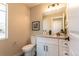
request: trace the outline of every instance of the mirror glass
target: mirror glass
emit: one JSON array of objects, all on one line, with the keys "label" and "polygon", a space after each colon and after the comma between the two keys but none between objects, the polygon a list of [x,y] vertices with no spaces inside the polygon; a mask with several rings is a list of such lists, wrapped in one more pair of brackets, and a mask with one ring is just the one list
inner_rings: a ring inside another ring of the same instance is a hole
[{"label": "mirror glass", "polygon": [[66,7],[64,6],[65,7],[61,8],[57,11],[57,9],[55,12],[55,8],[53,12],[53,9],[50,11],[44,13],[43,16],[43,33],[47,32],[45,33],[48,34],[46,33],[51,34],[49,33],[51,30],[52,34],[53,34],[63,31],[64,33],[65,29],[66,19],[65,20],[66,14]]}]

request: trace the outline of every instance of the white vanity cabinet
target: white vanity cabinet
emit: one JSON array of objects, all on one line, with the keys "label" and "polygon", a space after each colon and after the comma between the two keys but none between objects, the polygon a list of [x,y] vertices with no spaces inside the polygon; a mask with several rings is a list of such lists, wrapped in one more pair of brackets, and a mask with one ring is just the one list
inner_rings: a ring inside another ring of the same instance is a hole
[{"label": "white vanity cabinet", "polygon": [[46,56],[58,56],[58,45],[51,44],[47,44],[49,45],[46,45],[48,50],[46,50],[47,54],[46,52]]},{"label": "white vanity cabinet", "polygon": [[45,37],[37,37],[37,56],[58,56],[58,40],[56,39]]},{"label": "white vanity cabinet", "polygon": [[68,40],[64,40],[60,39],[59,42],[59,56],[69,56],[69,51]]},{"label": "white vanity cabinet", "polygon": [[41,37],[37,37],[36,43],[37,47],[36,48],[37,52],[37,56],[69,56],[69,51],[68,40],[64,40],[65,38],[60,39],[57,37],[58,38],[49,37],[45,37],[39,36]]}]

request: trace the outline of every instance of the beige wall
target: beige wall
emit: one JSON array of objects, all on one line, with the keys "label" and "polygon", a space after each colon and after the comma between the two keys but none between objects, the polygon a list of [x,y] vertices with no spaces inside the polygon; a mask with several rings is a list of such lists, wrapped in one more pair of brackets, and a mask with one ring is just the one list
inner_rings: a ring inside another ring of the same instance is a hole
[{"label": "beige wall", "polygon": [[[48,5],[51,5],[47,3],[43,3],[45,4],[41,4],[36,6],[32,8],[31,9],[31,20],[34,21],[38,21],[39,20],[41,22],[40,27],[41,25],[40,29],[41,27],[40,31],[32,31],[32,35],[42,34],[42,27],[43,29],[42,25],[43,17],[45,12],[48,8]],[[54,14],[53,16],[61,15],[61,13],[56,13],[58,14]]]},{"label": "beige wall", "polygon": [[27,7],[23,4],[8,4],[8,39],[4,40],[0,40],[0,55],[15,55],[21,52],[21,48],[26,44],[27,44],[29,39],[30,39],[30,26],[31,28],[30,23],[30,11],[28,7]]},{"label": "beige wall", "polygon": [[38,34],[42,34],[42,20],[43,12],[48,8],[48,4],[46,2],[45,4],[41,4],[36,6],[32,8],[31,9],[31,20],[34,21],[38,21],[39,20],[41,24],[39,25],[41,26],[40,29],[41,27],[40,31],[32,31],[33,36],[34,35]]}]

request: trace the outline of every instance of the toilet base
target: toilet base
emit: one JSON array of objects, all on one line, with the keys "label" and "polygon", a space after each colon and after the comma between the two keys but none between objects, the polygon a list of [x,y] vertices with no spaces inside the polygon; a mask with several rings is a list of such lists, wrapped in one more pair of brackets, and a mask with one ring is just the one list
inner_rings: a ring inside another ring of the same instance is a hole
[{"label": "toilet base", "polygon": [[24,56],[35,56],[35,48],[32,49],[32,50],[24,53]]}]

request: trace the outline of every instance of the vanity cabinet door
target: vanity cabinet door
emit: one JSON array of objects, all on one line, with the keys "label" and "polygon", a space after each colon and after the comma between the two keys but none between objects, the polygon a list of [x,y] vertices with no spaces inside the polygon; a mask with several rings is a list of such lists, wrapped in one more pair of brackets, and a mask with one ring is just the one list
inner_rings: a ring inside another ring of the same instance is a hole
[{"label": "vanity cabinet door", "polygon": [[38,43],[37,46],[37,56],[45,56],[46,54],[45,48],[45,44],[43,43]]},{"label": "vanity cabinet door", "polygon": [[37,40],[37,56],[58,56],[58,43],[57,39],[50,38],[38,37]]},{"label": "vanity cabinet door", "polygon": [[45,43],[46,43],[46,56],[58,56],[58,39],[50,38],[48,38]]},{"label": "vanity cabinet door", "polygon": [[47,44],[46,47],[46,55],[49,56],[58,56],[58,45],[52,44],[54,45],[50,44]]}]

